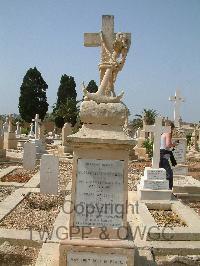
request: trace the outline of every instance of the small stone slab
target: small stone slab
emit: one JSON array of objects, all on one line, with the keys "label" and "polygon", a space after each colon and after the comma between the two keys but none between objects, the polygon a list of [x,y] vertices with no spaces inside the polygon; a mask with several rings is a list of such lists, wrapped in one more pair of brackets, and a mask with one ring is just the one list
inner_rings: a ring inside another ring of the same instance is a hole
[{"label": "small stone slab", "polygon": [[27,170],[33,170],[35,168],[36,160],[36,148],[34,144],[29,142],[28,142],[24,144],[24,148],[23,161],[23,168]]},{"label": "small stone slab", "polygon": [[157,169],[149,168],[151,167],[146,167],[144,171],[144,178],[150,180],[166,180],[166,170],[162,168]]},{"label": "small stone slab", "polygon": [[42,156],[40,168],[40,192],[46,194],[52,194],[57,195],[58,193],[58,184],[59,166],[59,161],[58,157],[55,156],[50,154],[44,154]]}]

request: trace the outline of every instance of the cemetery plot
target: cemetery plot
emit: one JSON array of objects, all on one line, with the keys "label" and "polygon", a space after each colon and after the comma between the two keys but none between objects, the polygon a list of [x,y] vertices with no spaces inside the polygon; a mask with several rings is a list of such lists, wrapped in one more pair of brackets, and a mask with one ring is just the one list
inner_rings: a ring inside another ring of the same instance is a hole
[{"label": "cemetery plot", "polygon": [[163,201],[157,202],[150,201],[145,203],[139,202],[138,214],[137,215],[141,222],[142,227],[147,227],[147,233],[145,239],[148,241],[189,241],[196,241],[200,240],[200,217],[190,208],[177,200],[171,203]]},{"label": "cemetery plot", "polygon": [[23,168],[19,168],[14,170],[10,173],[6,175],[1,178],[1,182],[10,182],[25,183],[29,181],[33,175],[35,175],[39,170],[39,166],[38,166],[33,170],[24,170]]},{"label": "cemetery plot", "polygon": [[171,210],[149,210],[155,221],[159,228],[160,227],[176,227],[187,226],[185,222],[180,219],[177,214],[176,214]]},{"label": "cemetery plot", "polygon": [[9,187],[0,187],[0,202],[4,200],[7,196],[11,195],[16,189],[15,187],[11,186]]},{"label": "cemetery plot", "polygon": [[4,228],[8,229],[15,228],[13,229],[23,230],[30,229],[36,231],[44,231],[50,233],[52,229],[53,224],[60,210],[60,208],[64,202],[64,198],[61,194],[60,196],[44,195],[40,193],[30,193],[18,204],[14,210],[10,212],[7,216],[3,218],[0,223],[0,228]]},{"label": "cemetery plot", "polygon": [[189,200],[182,200],[183,203],[191,208],[199,215],[200,215],[200,201],[196,200],[191,200],[193,201]]},{"label": "cemetery plot", "polygon": [[27,265],[32,266],[30,265],[35,265],[36,260],[38,256],[39,251],[39,247],[34,247],[20,246],[14,245],[16,246],[11,245],[6,241],[1,245],[0,246],[0,265],[8,266],[15,265]]},{"label": "cemetery plot", "polygon": [[5,169],[9,167],[10,166],[19,166],[22,164],[20,163],[11,163],[8,162],[4,163],[0,163],[0,171]]}]

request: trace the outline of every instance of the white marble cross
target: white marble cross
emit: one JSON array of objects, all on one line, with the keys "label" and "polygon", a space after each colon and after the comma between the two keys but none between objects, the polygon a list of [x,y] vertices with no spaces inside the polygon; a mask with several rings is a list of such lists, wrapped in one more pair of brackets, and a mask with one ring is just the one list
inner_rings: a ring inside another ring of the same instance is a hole
[{"label": "white marble cross", "polygon": [[20,135],[21,133],[20,126],[20,122],[18,121],[17,120],[16,125],[17,127],[15,133],[17,134],[15,135]]},{"label": "white marble cross", "polygon": [[[114,33],[114,16],[110,15],[103,15],[102,18],[102,28],[101,30],[108,49],[112,54],[113,47],[113,43],[116,37],[116,33]],[[100,47],[101,46],[101,63],[102,64],[109,61],[109,57],[105,50],[106,49],[102,46],[101,45],[101,42],[100,33],[84,33],[84,46],[89,47]],[[131,42],[131,33],[122,33],[128,37],[128,41],[130,45]],[[102,80],[104,75],[104,72],[101,68],[100,71],[100,84]]]},{"label": "white marble cross", "polygon": [[153,151],[152,168],[158,169],[159,168],[160,156],[160,149],[161,137],[162,133],[170,133],[171,131],[171,127],[169,126],[162,126],[162,117],[159,117],[159,116],[155,118],[155,124],[153,125],[145,125],[145,132],[150,132],[154,133],[154,138]]},{"label": "white marble cross", "polygon": [[174,102],[174,121],[175,127],[179,127],[180,115],[180,107],[182,102],[184,102],[184,97],[183,99],[180,93],[180,90],[176,90],[175,95],[176,96],[172,96],[168,99],[173,102]]},{"label": "white marble cross", "polygon": [[35,139],[38,139],[39,137],[39,124],[41,121],[41,119],[39,119],[39,114],[36,114],[35,117],[36,118],[31,120],[35,122]]}]

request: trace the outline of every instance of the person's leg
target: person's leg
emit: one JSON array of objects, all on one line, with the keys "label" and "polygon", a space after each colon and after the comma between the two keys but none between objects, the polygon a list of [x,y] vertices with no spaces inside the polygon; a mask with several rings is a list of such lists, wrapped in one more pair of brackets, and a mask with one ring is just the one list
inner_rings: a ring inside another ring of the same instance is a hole
[{"label": "person's leg", "polygon": [[172,190],[173,186],[173,172],[169,163],[168,159],[164,158],[161,158],[160,163],[160,168],[164,168],[166,171],[166,178],[169,182],[169,189]]}]

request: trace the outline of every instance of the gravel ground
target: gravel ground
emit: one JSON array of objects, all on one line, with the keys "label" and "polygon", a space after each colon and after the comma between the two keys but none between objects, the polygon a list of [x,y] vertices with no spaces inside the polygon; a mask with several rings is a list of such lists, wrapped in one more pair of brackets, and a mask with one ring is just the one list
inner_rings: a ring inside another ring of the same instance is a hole
[{"label": "gravel ground", "polygon": [[0,203],[2,201],[8,196],[15,191],[16,188],[14,187],[2,187],[1,185],[0,190]]},{"label": "gravel ground", "polygon": [[60,162],[59,165],[59,191],[62,191],[66,189],[67,185],[72,179],[72,162],[70,161],[66,161],[64,162]]},{"label": "gravel ground", "polygon": [[9,244],[10,243],[6,241],[1,245],[0,246],[0,265],[3,266],[13,266],[11,265],[20,266],[30,266],[35,265],[36,260],[39,252],[39,248],[22,246],[13,246]]},{"label": "gravel ground", "polygon": [[187,226],[175,213],[171,211],[161,210],[149,210],[154,219],[158,226],[159,227],[178,227]]},{"label": "gravel ground", "polygon": [[64,197],[61,195],[59,196],[45,195],[38,193],[30,193],[17,207],[0,222],[0,228],[3,227],[10,229],[13,228],[21,230],[30,229],[37,231],[45,231],[49,233],[51,232],[53,224],[59,212],[59,209],[62,205],[64,201]]},{"label": "gravel ground", "polygon": [[188,175],[190,175],[194,178],[200,181],[200,162],[192,162],[188,161],[189,168],[188,171],[189,169]]},{"label": "gravel ground", "polygon": [[151,165],[151,163],[149,162],[133,162],[128,165],[128,190],[131,191],[137,191],[137,185],[139,184],[141,176],[143,175],[144,169],[146,167]]},{"label": "gravel ground", "polygon": [[17,169],[13,171],[7,175],[2,178],[1,179],[2,182],[12,182],[25,183],[29,181],[33,175],[37,173],[39,170],[39,166],[36,166],[34,170],[24,170],[23,168]]}]

